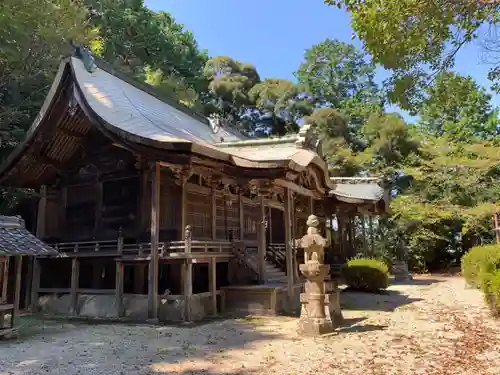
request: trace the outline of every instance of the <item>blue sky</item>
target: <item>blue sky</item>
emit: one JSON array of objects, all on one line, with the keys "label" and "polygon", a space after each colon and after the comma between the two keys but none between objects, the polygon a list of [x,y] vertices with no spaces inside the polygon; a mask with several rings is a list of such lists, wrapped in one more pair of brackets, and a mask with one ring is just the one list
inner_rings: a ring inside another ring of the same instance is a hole
[{"label": "blue sky", "polygon": [[[145,4],[151,9],[168,11],[187,29],[193,32],[201,48],[207,50],[211,56],[224,55],[255,65],[262,78],[271,77],[293,79],[293,73],[301,63],[305,50],[327,38],[336,38],[342,41],[351,43],[361,48],[360,41],[351,38],[353,32],[351,27],[348,12],[325,5],[322,0],[255,0],[246,2],[239,0],[145,0]],[[489,88],[487,77],[489,66],[483,62],[480,44],[471,44],[459,52],[455,69],[458,73],[472,75],[479,84]],[[377,78],[380,83],[388,75],[380,68]],[[493,103],[500,106],[500,98],[494,97]]]}]

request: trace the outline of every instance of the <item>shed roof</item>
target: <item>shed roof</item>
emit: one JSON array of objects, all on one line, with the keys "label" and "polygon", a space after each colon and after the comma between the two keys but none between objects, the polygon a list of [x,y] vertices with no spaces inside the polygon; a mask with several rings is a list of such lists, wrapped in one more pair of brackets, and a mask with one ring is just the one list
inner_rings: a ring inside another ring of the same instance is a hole
[{"label": "shed roof", "polygon": [[19,216],[0,216],[0,256],[7,256],[26,255],[33,256],[58,254],[57,251],[44,243],[35,236],[30,233],[25,227],[24,221]]}]

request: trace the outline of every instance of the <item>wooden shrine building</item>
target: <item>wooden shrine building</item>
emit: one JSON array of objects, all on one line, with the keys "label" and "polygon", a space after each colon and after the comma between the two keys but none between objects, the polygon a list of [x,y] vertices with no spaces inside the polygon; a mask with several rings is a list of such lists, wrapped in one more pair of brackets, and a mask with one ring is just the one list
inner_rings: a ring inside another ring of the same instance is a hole
[{"label": "wooden shrine building", "polygon": [[195,320],[219,314],[223,308],[246,299],[257,299],[262,311],[289,309],[298,301],[300,287],[293,239],[303,236],[303,231],[298,232],[296,213],[325,217],[328,198],[335,185],[330,179],[326,163],[320,156],[319,141],[308,126],[303,126],[298,134],[271,139],[249,139],[223,123],[205,118],[159,96],[150,87],[138,84],[105,63],[84,54],[84,58],[71,57],[63,61],[44,104],[25,139],[0,168],[0,183],[8,185],[33,189],[38,197],[36,235],[59,252],[58,256],[36,257],[32,266],[31,306],[48,313],[86,317],[145,319],[168,321]]}]

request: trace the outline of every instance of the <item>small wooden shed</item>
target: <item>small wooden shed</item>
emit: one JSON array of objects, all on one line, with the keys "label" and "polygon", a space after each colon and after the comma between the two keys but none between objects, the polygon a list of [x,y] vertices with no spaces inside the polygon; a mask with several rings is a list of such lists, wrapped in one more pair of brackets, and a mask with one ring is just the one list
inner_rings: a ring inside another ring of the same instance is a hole
[{"label": "small wooden shed", "polygon": [[[18,316],[19,308],[22,262],[23,256],[37,256],[42,255],[57,254],[57,251],[50,247],[26,230],[24,221],[18,216],[0,216],[0,322],[0,338],[14,336],[17,332],[17,327],[16,320]],[[9,264],[12,260],[15,264],[14,268],[15,274],[12,297],[9,301],[8,295],[9,277]],[[5,319],[6,315],[10,315],[10,322]]]}]

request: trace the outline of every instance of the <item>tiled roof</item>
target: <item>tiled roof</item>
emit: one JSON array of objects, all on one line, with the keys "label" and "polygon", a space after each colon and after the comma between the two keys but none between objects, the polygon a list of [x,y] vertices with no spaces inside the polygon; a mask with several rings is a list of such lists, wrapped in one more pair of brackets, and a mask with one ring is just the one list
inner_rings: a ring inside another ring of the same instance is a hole
[{"label": "tiled roof", "polygon": [[24,222],[20,217],[6,216],[0,216],[0,256],[31,255],[29,256],[57,254],[57,251],[44,243],[35,236],[30,233],[25,227]]}]

